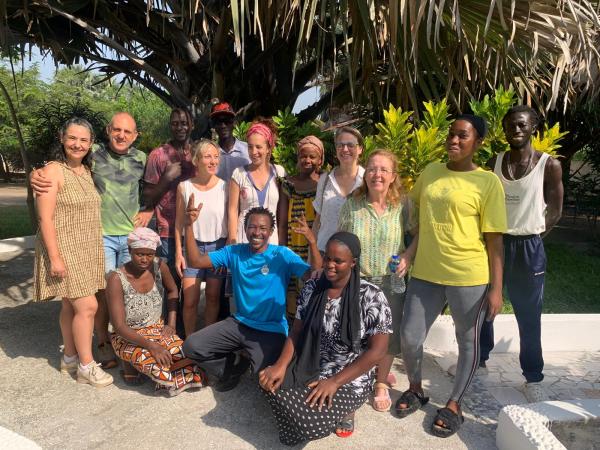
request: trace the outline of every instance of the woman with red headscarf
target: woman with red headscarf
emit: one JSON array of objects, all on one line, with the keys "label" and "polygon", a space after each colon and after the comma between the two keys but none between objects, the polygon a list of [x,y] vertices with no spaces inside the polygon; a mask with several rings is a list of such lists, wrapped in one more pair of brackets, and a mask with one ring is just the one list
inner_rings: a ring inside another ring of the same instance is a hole
[{"label": "woman with red headscarf", "polygon": [[270,243],[285,245],[287,241],[287,210],[288,204],[287,197],[281,194],[281,187],[277,179],[286,176],[283,167],[271,163],[272,152],[275,146],[277,138],[275,124],[269,119],[255,119],[247,133],[248,153],[251,161],[249,165],[235,169],[233,173],[229,188],[228,223],[228,244],[248,242],[244,231],[243,220],[248,210],[258,206],[267,208],[275,215],[277,233],[271,234]]}]

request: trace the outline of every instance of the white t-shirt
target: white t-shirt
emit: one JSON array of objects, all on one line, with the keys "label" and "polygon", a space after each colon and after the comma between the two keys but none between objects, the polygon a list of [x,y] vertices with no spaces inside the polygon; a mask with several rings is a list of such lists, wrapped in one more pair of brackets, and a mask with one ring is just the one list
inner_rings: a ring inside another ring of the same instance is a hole
[{"label": "white t-shirt", "polygon": [[[320,178],[318,182],[316,195],[313,204],[315,210],[320,216],[320,225],[317,238],[317,245],[320,251],[324,251],[327,242],[332,235],[337,231],[337,227],[340,210],[346,199],[342,194],[334,174],[335,169],[330,172],[321,174]],[[365,169],[359,165],[355,180],[351,192],[362,185]]]},{"label": "white t-shirt", "polygon": [[196,240],[203,242],[213,242],[221,238],[227,238],[227,183],[220,179],[213,188],[206,191],[202,191],[196,188],[189,179],[181,183],[183,187],[184,204],[187,205],[190,196],[193,192],[196,206],[200,203],[203,205],[199,212],[199,216],[193,225],[194,236]]},{"label": "white t-shirt", "polygon": [[[239,208],[237,234],[237,243],[246,243],[248,242],[244,228],[244,218],[247,212],[252,208],[262,206],[271,211],[276,218],[277,216],[277,207],[279,199],[279,189],[277,184],[276,177],[285,177],[285,171],[282,166],[276,165],[271,165],[271,177],[264,189],[265,197],[264,204],[260,205],[257,191],[251,181],[248,173],[245,167],[239,167],[235,169],[232,175],[232,181],[238,184],[240,192],[239,197]],[[275,223],[275,228],[269,240],[270,244],[278,245],[277,223]]]}]

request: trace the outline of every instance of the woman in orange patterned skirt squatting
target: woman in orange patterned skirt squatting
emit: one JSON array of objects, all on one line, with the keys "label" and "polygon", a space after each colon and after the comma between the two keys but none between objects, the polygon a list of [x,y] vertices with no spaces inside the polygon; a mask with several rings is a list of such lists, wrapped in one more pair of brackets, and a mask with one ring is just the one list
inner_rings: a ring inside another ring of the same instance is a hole
[{"label": "woman in orange patterned skirt squatting", "polygon": [[[176,335],[175,329],[177,309],[179,300],[176,284],[166,264],[156,257],[156,249],[160,243],[160,238],[155,232],[147,228],[139,227],[128,235],[128,243],[131,261],[110,273],[107,282],[107,298],[111,321],[115,331],[111,339],[116,355],[122,360],[124,369],[121,373],[125,382],[130,385],[142,384],[148,377],[155,382],[157,391],[166,390],[170,396],[174,396],[189,388],[202,387],[203,374],[197,366],[183,355],[182,350],[183,340]],[[167,292],[168,309],[167,324],[162,318],[164,288]]]}]

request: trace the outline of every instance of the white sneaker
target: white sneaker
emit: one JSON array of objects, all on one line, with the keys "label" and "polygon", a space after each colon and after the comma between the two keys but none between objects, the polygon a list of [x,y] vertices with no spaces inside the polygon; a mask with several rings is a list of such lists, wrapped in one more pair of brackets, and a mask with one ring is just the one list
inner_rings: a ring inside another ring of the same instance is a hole
[{"label": "white sneaker", "polygon": [[64,375],[68,375],[72,376],[76,375],[79,363],[79,359],[77,357],[74,362],[69,363],[65,362],[64,357],[61,356],[60,363],[60,372]]},{"label": "white sneaker", "polygon": [[523,386],[523,393],[529,403],[534,403],[546,401],[549,399],[547,395],[540,382],[526,382]]},{"label": "white sneaker", "polygon": [[77,372],[77,382],[84,384],[89,384],[95,387],[104,387],[109,385],[113,383],[113,377],[109,374],[104,371],[99,364],[94,361],[88,365],[88,370],[84,371],[78,365]]}]

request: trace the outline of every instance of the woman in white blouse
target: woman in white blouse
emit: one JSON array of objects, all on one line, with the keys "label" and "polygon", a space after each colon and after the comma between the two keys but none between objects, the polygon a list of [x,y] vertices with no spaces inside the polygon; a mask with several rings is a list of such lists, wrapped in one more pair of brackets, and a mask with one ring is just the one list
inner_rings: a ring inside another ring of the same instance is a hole
[{"label": "woman in white blouse", "polygon": [[182,247],[183,227],[186,209],[189,199],[193,196],[194,206],[202,204],[199,215],[199,219],[194,224],[194,236],[199,249],[203,253],[217,250],[225,246],[227,234],[227,186],[225,182],[216,176],[218,170],[220,153],[216,145],[211,141],[204,139],[192,144],[193,163],[197,169],[197,173],[195,177],[180,183],[177,190],[175,239],[176,251],[175,259],[177,272],[182,279],[183,299],[183,308],[182,315],[186,336],[191,335],[196,329],[197,310],[200,294],[201,282],[206,281],[205,293],[206,303],[204,315],[204,326],[217,322],[219,310],[220,291],[224,274],[219,271],[211,270],[188,268],[183,253]]},{"label": "woman in white blouse", "polygon": [[254,207],[261,206],[270,210],[276,216],[276,233],[271,234],[270,243],[276,245],[281,242],[284,246],[287,242],[287,213],[288,205],[287,196],[281,194],[278,178],[282,178],[286,175],[283,167],[271,163],[270,160],[276,140],[276,131],[275,124],[269,119],[256,119],[251,125],[247,133],[248,153],[251,161],[249,165],[235,169],[229,186],[229,200],[228,215],[229,219],[228,232],[228,244],[248,243],[244,228],[244,218],[247,211]]},{"label": "woman in white blouse", "polygon": [[331,171],[323,173],[318,182],[316,195],[313,204],[316,213],[316,217],[313,226],[313,231],[317,236],[317,245],[320,251],[324,252],[327,241],[337,230],[338,216],[347,196],[363,184],[364,168],[359,165],[358,161],[364,147],[364,140],[361,134],[357,129],[349,127],[342,127],[336,131],[335,140],[336,156],[340,164]]}]

